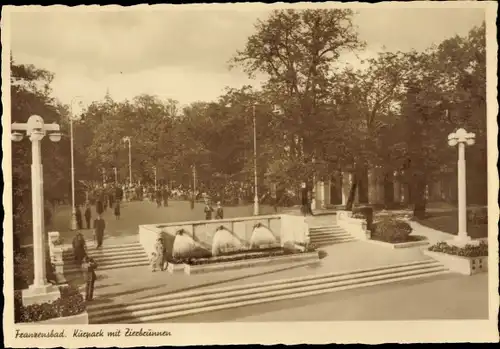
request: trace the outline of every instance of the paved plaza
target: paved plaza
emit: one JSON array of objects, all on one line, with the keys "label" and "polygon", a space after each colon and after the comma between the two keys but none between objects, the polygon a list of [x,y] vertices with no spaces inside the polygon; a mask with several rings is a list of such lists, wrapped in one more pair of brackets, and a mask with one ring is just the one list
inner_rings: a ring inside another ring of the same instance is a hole
[{"label": "paved plaza", "polygon": [[[414,280],[297,299],[244,307],[218,311],[176,318],[171,320],[178,322],[262,321],[389,320],[443,319],[465,318],[474,319],[487,317],[487,274],[470,277],[447,274],[432,277],[422,280]],[[152,297],[194,290],[212,289],[338,272],[342,272],[395,265],[404,263],[429,260],[422,252],[425,246],[401,249],[393,249],[361,241],[345,243],[321,247],[321,263],[317,265],[274,265],[188,276],[183,273],[151,272],[147,266],[113,269],[99,271],[95,291],[96,299],[88,306],[91,313],[93,307],[126,304]],[[123,244],[138,241],[138,224],[167,223],[175,221],[202,220],[203,216],[203,205],[198,203],[193,211],[188,202],[171,200],[168,207],[157,208],[155,204],[147,201],[123,203],[121,220],[115,220],[110,209],[104,214],[107,224],[105,244]],[[54,229],[58,229],[68,243],[73,233],[66,229],[70,208],[60,208],[55,216]],[[416,235],[423,235],[433,241],[450,238],[446,234],[412,223]],[[310,227],[335,224],[337,216],[323,214],[306,218]],[[225,208],[226,217],[252,216],[252,205]],[[264,206],[261,212],[272,214],[273,209]],[[83,230],[89,240],[93,231]],[[76,278],[73,282],[81,285],[82,281]]]}]

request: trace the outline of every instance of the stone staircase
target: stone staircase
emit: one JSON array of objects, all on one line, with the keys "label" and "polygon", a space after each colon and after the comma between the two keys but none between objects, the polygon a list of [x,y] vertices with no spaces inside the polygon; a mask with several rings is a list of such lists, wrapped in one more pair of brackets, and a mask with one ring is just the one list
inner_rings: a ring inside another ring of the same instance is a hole
[{"label": "stone staircase", "polygon": [[94,324],[113,324],[152,323],[167,322],[171,319],[188,315],[278,301],[318,295],[339,291],[385,284],[440,276],[450,272],[438,262],[428,259],[374,268],[305,276],[257,283],[215,288],[209,288],[187,291],[160,293],[133,301],[120,304],[89,304],[87,309],[89,314],[89,323]]},{"label": "stone staircase", "polygon": [[[96,261],[99,271],[104,270],[114,269],[138,266],[144,266],[149,264],[149,259],[141,244],[138,242],[112,245],[104,243],[101,249],[97,249],[94,247],[92,242],[87,242],[88,250],[88,255]],[[63,254],[64,265],[64,273],[66,277],[81,273],[81,269],[75,264],[73,252],[70,248]]]},{"label": "stone staircase", "polygon": [[309,230],[310,242],[318,247],[335,244],[348,242],[355,241],[355,238],[343,229],[337,225],[324,225],[322,226],[310,227]]}]

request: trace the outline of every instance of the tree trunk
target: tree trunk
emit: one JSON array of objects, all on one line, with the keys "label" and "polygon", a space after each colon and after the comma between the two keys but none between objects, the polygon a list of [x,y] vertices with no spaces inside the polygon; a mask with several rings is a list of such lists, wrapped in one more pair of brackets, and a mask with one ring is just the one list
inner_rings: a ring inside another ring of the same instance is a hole
[{"label": "tree trunk", "polygon": [[358,175],[354,174],[353,179],[349,193],[348,199],[346,205],[346,210],[348,211],[352,211],[354,204],[355,196],[358,184],[357,181],[357,176]]},{"label": "tree trunk", "polygon": [[387,209],[388,208],[393,207],[394,203],[394,179],[393,172],[391,171],[386,171],[384,177],[384,203]]},{"label": "tree trunk", "polygon": [[412,190],[411,190],[414,207],[414,211],[413,213],[415,217],[421,219],[425,218],[426,208],[426,200],[425,196],[426,182],[425,178],[422,176],[414,176],[415,181],[412,186]]},{"label": "tree trunk", "polygon": [[368,204],[369,202],[368,191],[368,168],[365,164],[358,169],[358,175],[356,176],[358,180],[358,184],[357,186],[359,203],[362,204]]}]

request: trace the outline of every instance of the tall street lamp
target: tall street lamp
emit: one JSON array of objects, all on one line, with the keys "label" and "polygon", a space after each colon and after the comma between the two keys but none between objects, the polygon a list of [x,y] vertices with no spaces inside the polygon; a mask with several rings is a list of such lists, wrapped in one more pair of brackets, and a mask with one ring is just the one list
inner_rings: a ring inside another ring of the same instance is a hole
[{"label": "tall street lamp", "polygon": [[132,172],[131,155],[131,139],[128,135],[127,137],[124,137],[123,140],[124,142],[128,142],[129,154],[129,184],[131,188],[132,186]]},{"label": "tall street lamp", "polygon": [[113,168],[115,180],[115,186],[118,182],[117,169],[118,168],[114,167]]},{"label": "tall street lamp", "polygon": [[464,244],[470,242],[471,240],[467,233],[467,223],[466,200],[466,174],[465,151],[465,145],[474,145],[475,141],[475,133],[468,133],[465,129],[461,128],[455,132],[448,135],[448,144],[455,147],[458,143],[458,209],[458,235],[455,240],[460,244]]},{"label": "tall street lamp", "polygon": [[74,156],[74,138],[73,123],[76,119],[73,110],[73,103],[78,100],[81,104],[80,96],[76,96],[71,100],[70,107],[70,117],[69,115],[70,123],[70,136],[71,158],[71,176],[72,198],[72,212],[70,226],[70,230],[76,230],[77,228],[76,210],[75,195],[75,179]]},{"label": "tall street lamp", "polygon": [[253,129],[254,161],[254,215],[259,215],[259,209],[258,190],[257,159],[257,148],[256,119],[256,104],[252,104],[253,118]]},{"label": "tall street lamp", "polygon": [[28,289],[23,291],[23,301],[24,305],[36,303],[43,299],[52,298],[53,294],[57,299],[59,291],[47,282],[46,273],[45,246],[44,225],[43,169],[41,155],[41,141],[48,132],[49,138],[52,142],[57,142],[61,139],[60,126],[57,124],[45,124],[43,118],[37,115],[32,115],[26,123],[12,123],[12,140],[18,142],[23,140],[23,130],[29,138],[32,144],[32,164],[31,168],[32,186],[33,253],[34,257],[34,277],[33,284]]}]

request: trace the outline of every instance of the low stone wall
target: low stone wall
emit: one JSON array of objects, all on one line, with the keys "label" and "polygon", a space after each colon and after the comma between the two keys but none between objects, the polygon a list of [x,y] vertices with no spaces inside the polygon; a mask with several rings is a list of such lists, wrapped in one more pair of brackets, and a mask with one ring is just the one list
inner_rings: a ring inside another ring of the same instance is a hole
[{"label": "low stone wall", "polygon": [[342,211],[338,210],[337,213],[337,224],[347,232],[357,239],[362,240],[369,240],[371,237],[370,231],[366,230],[366,223],[364,219],[352,218],[352,211]]},{"label": "low stone wall", "polygon": [[204,221],[193,221],[151,225],[139,225],[139,241],[149,256],[153,251],[155,243],[158,238],[162,238],[166,246],[168,254],[172,249],[173,241],[178,231],[182,229],[190,236],[191,236],[199,248],[211,251],[213,238],[217,229],[222,226],[240,240],[244,243],[249,243],[253,232],[254,226],[260,223],[270,231],[275,237],[277,242],[282,246],[287,242],[309,243],[309,229],[304,217],[285,214],[280,215],[272,215],[249,217],[243,217],[228,219]]},{"label": "low stone wall", "polygon": [[424,250],[424,254],[440,262],[447,268],[451,271],[464,275],[471,275],[479,273],[488,271],[488,256],[480,257],[466,257],[437,252],[427,250]]}]

